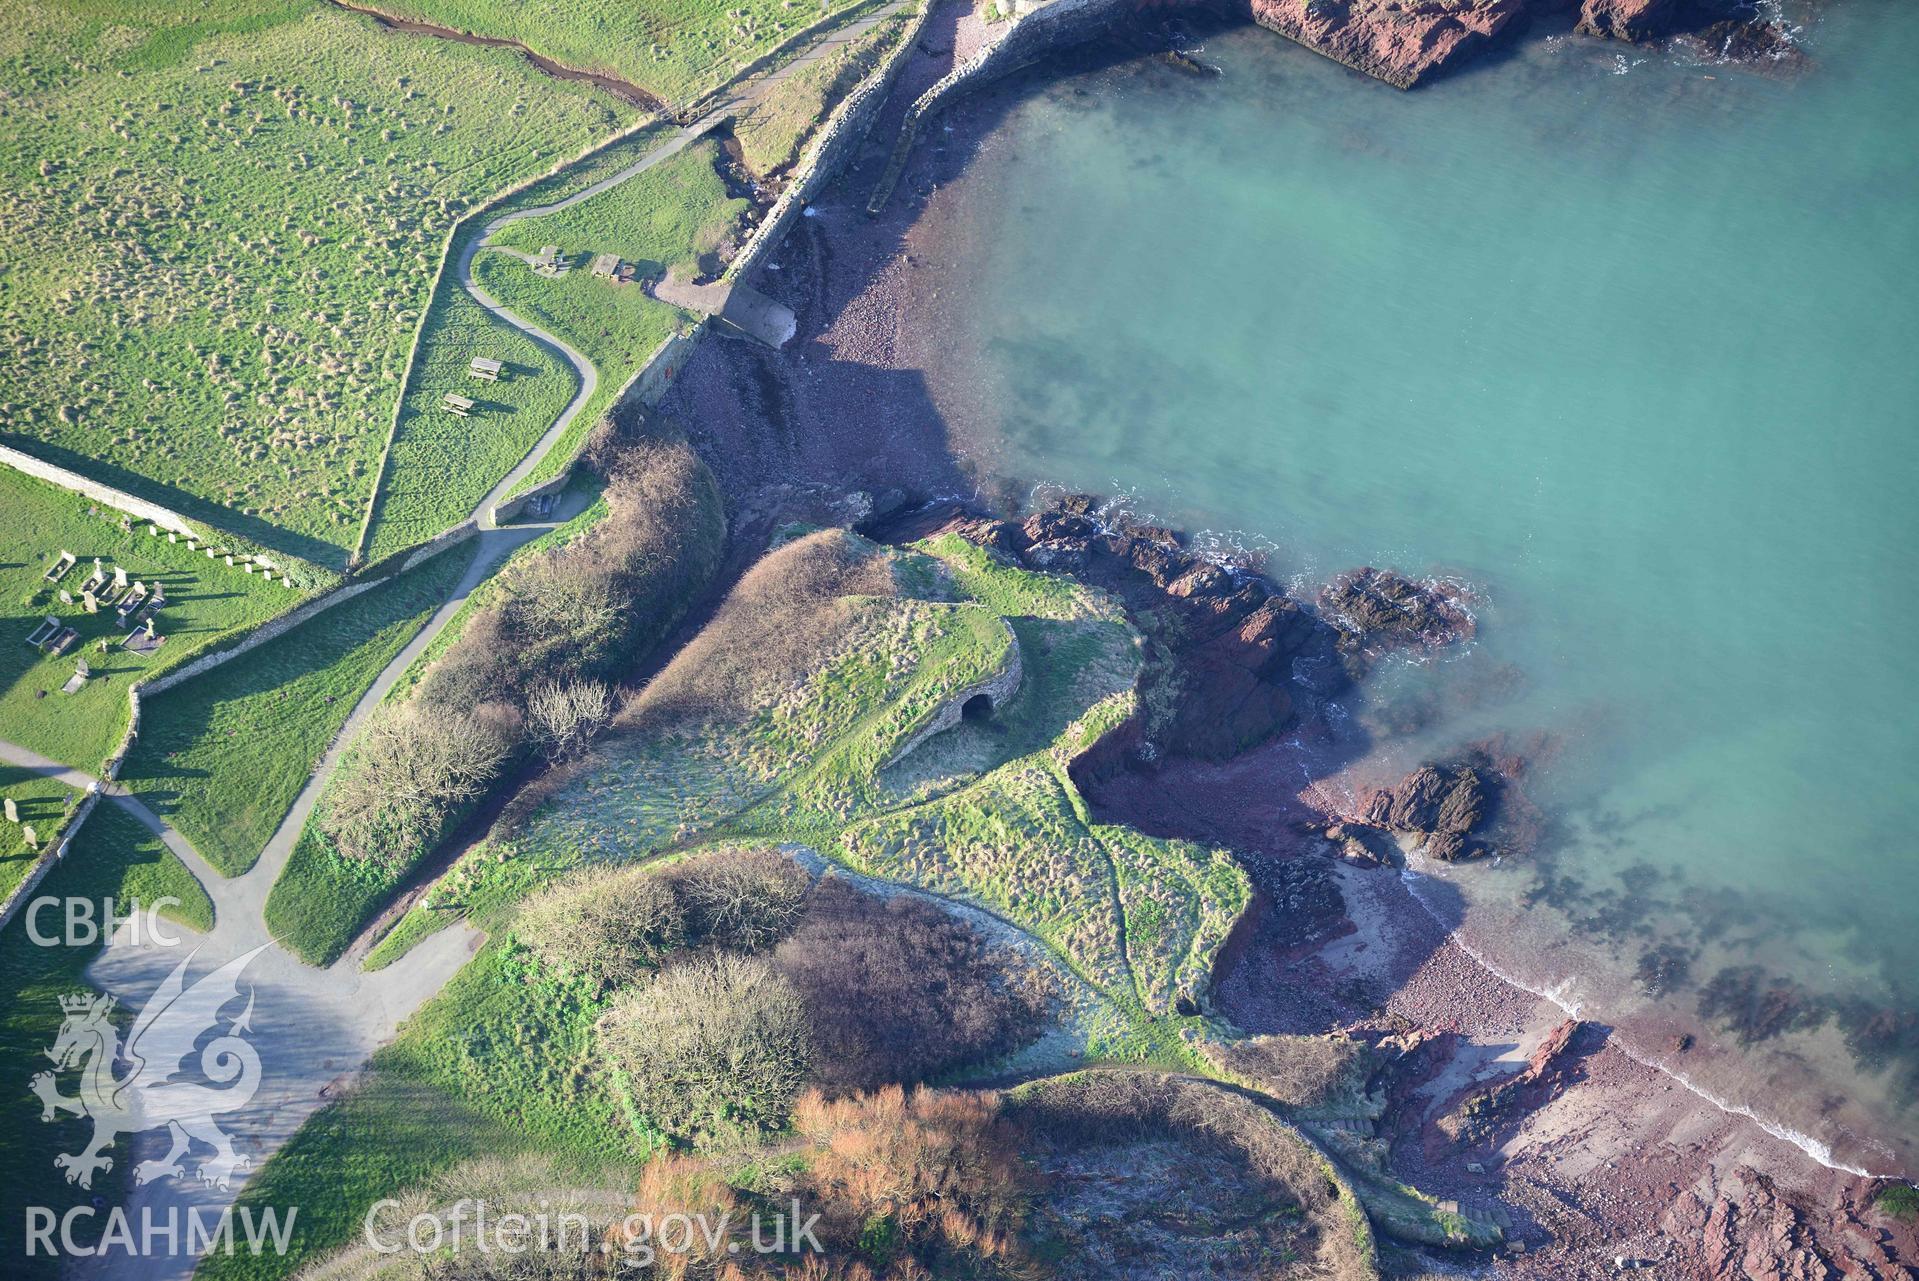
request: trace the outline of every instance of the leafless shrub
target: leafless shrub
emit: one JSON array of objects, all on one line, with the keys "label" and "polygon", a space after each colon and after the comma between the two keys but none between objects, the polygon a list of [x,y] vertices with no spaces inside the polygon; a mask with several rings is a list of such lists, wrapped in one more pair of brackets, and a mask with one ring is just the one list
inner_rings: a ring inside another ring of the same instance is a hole
[{"label": "leafless shrub", "polygon": [[799,994],[762,958],[708,951],[693,956],[620,999],[600,1022],[602,1044],[612,1065],[624,1071],[636,1105],[652,1124],[675,1137],[696,1143],[750,1135],[781,1127],[805,1074],[811,1050]]},{"label": "leafless shrub", "polygon": [[767,949],[788,935],[802,916],[811,882],[809,875],[789,858],[775,850],[739,850],[706,855],[675,867],[668,874],[685,913],[690,935],[702,944],[744,952]]},{"label": "leafless shrub", "polygon": [[484,704],[463,717],[443,709],[412,703],[376,711],[353,746],[351,756],[326,794],[322,826],[339,851],[351,858],[401,862],[436,834],[449,813],[484,793],[515,746],[520,729],[517,711],[497,703]]},{"label": "leafless shrub", "polygon": [[533,741],[547,758],[554,761],[568,759],[584,749],[611,718],[613,703],[611,692],[605,684],[597,681],[564,682],[548,680],[537,684],[528,695],[526,712],[529,733]]},{"label": "leafless shrub", "polygon": [[519,701],[544,682],[570,683],[612,677],[635,648],[658,642],[716,569],[725,531],[717,485],[689,445],[680,439],[626,440],[601,432],[591,454],[604,479],[608,515],[574,541],[513,562],[500,576],[498,597],[467,622],[459,640],[436,662],[421,691],[423,700],[461,709],[493,697]]},{"label": "leafless shrub", "polygon": [[686,943],[686,921],[681,905],[671,886],[647,866],[580,873],[536,896],[517,921],[516,934],[547,966],[581,975],[603,987],[627,985],[656,970],[670,954]]},{"label": "leafless shrub", "polygon": [[867,1089],[890,1082],[914,1083],[959,1066],[1010,1052],[1036,1035],[1047,1004],[1044,989],[1014,956],[997,953],[976,929],[934,905],[905,896],[883,899],[830,876],[814,890],[804,921],[775,952],[775,964],[804,996],[816,1043],[815,1080],[833,1092]]},{"label": "leafless shrub", "polygon": [[1002,1118],[992,1095],[888,1086],[874,1093],[833,1101],[811,1091],[793,1108],[794,1127],[817,1149],[807,1176],[827,1222],[823,1238],[849,1246],[871,1243],[874,1235],[888,1236],[883,1253],[937,1266],[946,1260],[1004,1258],[1017,1252],[1017,1233],[1027,1214],[1033,1180],[1020,1156],[1019,1133]]}]

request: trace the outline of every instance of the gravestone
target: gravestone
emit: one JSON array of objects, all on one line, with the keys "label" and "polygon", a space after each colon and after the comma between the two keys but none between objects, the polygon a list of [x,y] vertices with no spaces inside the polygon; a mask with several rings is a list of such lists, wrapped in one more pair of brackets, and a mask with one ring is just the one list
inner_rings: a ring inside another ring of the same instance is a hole
[{"label": "gravestone", "polygon": [[168,533],[168,540],[170,544],[177,544],[179,540],[177,533],[170,530]]},{"label": "gravestone", "polygon": [[153,537],[158,535],[160,531],[157,524],[150,524],[148,528],[149,537]]},{"label": "gravestone", "polygon": [[126,570],[120,566],[116,566],[114,570],[114,586],[119,589],[126,589],[129,585],[129,581]]},{"label": "gravestone", "polygon": [[4,802],[4,815],[7,822],[17,824],[19,820],[18,807],[13,797],[5,797]]},{"label": "gravestone", "polygon": [[229,567],[235,565],[235,559],[231,554],[224,556],[224,563]]},{"label": "gravestone", "polygon": [[29,848],[37,850],[39,846],[39,838],[32,825],[23,825],[22,832],[24,842]]},{"label": "gravestone", "polygon": [[70,590],[62,588],[59,594],[61,599],[64,604],[71,605],[75,602]]},{"label": "gravestone", "polygon": [[186,544],[189,550],[198,550],[198,543],[196,538],[189,536],[186,540]]},{"label": "gravestone", "polygon": [[255,565],[250,561],[243,564],[244,572],[251,576],[255,571]]},{"label": "gravestone", "polygon": [[82,599],[85,610],[90,614],[98,612],[100,607],[98,599],[91,589],[83,589]]}]

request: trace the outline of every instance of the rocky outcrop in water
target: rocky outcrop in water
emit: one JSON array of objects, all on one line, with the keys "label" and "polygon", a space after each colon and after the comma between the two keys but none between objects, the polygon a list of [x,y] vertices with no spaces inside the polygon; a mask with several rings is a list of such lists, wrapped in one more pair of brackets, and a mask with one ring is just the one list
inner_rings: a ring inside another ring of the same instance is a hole
[{"label": "rocky outcrop in water", "polygon": [[[1256,22],[1348,66],[1401,88],[1410,88],[1444,68],[1467,59],[1490,46],[1521,19],[1562,14],[1571,7],[1562,0],[1251,0],[1250,13]],[[1780,62],[1797,54],[1784,32],[1735,0],[1579,0],[1576,27],[1581,33],[1641,43],[1686,33],[1714,33],[1708,39],[1716,57],[1733,61]]]},{"label": "rocky outcrop in water", "polygon": [[1119,596],[1150,642],[1142,688],[1151,739],[1160,750],[1211,759],[1226,758],[1293,724],[1302,695],[1335,693],[1348,683],[1337,648],[1337,632],[1265,580],[1235,573],[1182,547],[1173,531],[1121,519],[1095,520],[1095,500],[1077,495],[1019,522],[974,519],[956,526],[962,535],[1032,568],[1067,573]]},{"label": "rocky outcrop in water", "polygon": [[1421,837],[1428,856],[1452,862],[1486,853],[1486,845],[1475,837],[1475,831],[1489,819],[1495,782],[1490,773],[1468,763],[1448,766],[1425,765],[1407,775],[1398,785],[1375,793],[1361,815],[1367,824]]},{"label": "rocky outcrop in water", "polygon": [[1415,581],[1395,572],[1367,566],[1340,576],[1322,590],[1319,604],[1323,613],[1348,636],[1349,648],[1437,647],[1471,637],[1475,628],[1473,616],[1437,585]]}]

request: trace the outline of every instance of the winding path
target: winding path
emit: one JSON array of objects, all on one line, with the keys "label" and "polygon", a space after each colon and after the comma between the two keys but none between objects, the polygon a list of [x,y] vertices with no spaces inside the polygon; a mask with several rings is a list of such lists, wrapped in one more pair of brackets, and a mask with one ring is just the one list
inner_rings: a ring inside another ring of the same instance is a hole
[{"label": "winding path", "polygon": [[[355,947],[323,971],[302,963],[270,936],[262,916],[267,896],[284,869],[315,804],[365,720],[460,611],[473,592],[521,546],[584,509],[583,497],[566,498],[548,520],[501,527],[494,510],[540,465],[599,387],[599,372],[582,351],[510,311],[473,282],[471,264],[490,236],[509,222],[562,210],[610,189],[671,158],[774,89],[783,79],[905,9],[909,0],[898,0],[828,33],[783,64],[748,78],[712,112],[674,132],[631,165],[557,202],[496,217],[462,247],[455,271],[459,285],[492,314],[560,355],[574,369],[580,384],[569,404],[521,461],[486,494],[470,518],[478,545],[474,559],[447,598],[359,698],[254,865],[241,876],[225,878],[163,817],[119,782],[102,779],[1,739],[0,761],[84,791],[98,791],[162,840],[203,887],[214,904],[214,926],[202,937],[182,930],[169,945],[144,934],[137,943],[122,930],[87,968],[94,985],[137,1009],[177,966],[189,968],[188,983],[235,958],[248,957],[242,983],[252,992],[250,1038],[263,1060],[259,1091],[219,1121],[243,1157],[228,1186],[209,1186],[190,1176],[131,1181],[124,1208],[131,1222],[195,1209],[208,1222],[233,1205],[249,1171],[265,1161],[354,1077],[375,1049],[395,1035],[401,1022],[441,988],[477,949],[482,937],[465,921],[440,930],[383,970],[363,973]],[[197,1261],[187,1254],[115,1254],[79,1261],[72,1274],[90,1278],[187,1281]],[[164,1128],[133,1136],[126,1159],[137,1165],[161,1156],[168,1144]]]}]

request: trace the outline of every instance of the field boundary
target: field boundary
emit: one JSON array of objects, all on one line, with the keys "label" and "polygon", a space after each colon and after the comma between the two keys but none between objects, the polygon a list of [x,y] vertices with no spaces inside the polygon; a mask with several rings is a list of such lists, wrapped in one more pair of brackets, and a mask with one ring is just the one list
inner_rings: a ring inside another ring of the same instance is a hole
[{"label": "field boundary", "polygon": [[103,764],[101,777],[113,781],[138,738],[143,698],[164,692],[227,663],[279,637],[336,606],[387,583],[478,533],[477,527],[469,521],[406,553],[404,558],[392,572],[353,579],[282,614],[266,620],[241,635],[236,644],[206,653],[148,681],[137,681],[128,687],[129,724],[120,742]]},{"label": "field boundary", "polygon": [[205,541],[205,533],[188,522],[187,518],[159,504],[140,498],[74,471],[10,446],[0,445],[0,461],[20,472],[112,507],[177,533]]},{"label": "field boundary", "polygon": [[455,247],[472,225],[503,202],[582,163],[660,121],[659,114],[643,110],[634,122],[584,149],[573,158],[555,163],[548,170],[501,190],[462,215],[449,229],[426,301],[410,341],[387,432],[355,544],[349,553],[349,569],[359,567],[365,554],[367,540],[385,481],[392,449],[407,396],[413,385],[419,347],[428,321],[446,283],[449,263],[456,261]]}]

